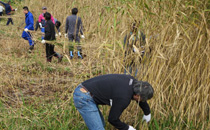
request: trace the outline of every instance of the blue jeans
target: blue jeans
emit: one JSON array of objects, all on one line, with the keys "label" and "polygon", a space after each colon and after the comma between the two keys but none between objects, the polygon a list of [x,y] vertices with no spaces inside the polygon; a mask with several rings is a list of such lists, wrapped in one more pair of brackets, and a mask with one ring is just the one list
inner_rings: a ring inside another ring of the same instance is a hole
[{"label": "blue jeans", "polygon": [[80,84],[75,90],[73,95],[74,103],[75,106],[79,112],[82,116],[89,130],[104,130],[105,124],[103,116],[95,102],[89,92],[85,93],[79,90],[82,88]]}]

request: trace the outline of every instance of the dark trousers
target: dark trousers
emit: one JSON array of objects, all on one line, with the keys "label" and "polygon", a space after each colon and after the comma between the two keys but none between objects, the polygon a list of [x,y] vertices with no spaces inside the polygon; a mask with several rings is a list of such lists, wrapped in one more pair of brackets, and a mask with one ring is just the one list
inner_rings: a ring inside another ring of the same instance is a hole
[{"label": "dark trousers", "polygon": [[80,43],[80,38],[77,33],[77,35],[72,35],[71,33],[68,37],[71,42],[73,42],[75,40],[76,43]]},{"label": "dark trousers", "polygon": [[[11,23],[13,26],[13,22],[12,18],[8,18],[7,24],[5,25],[9,25]],[[9,16],[9,15],[8,14],[8,16]]]},{"label": "dark trousers", "polygon": [[54,45],[46,43],[46,57],[48,62],[51,62],[53,56],[58,57],[58,55],[54,50]]},{"label": "dark trousers", "polygon": [[[4,15],[3,14],[3,12],[0,12],[0,16]],[[0,20],[1,22],[1,17]]]}]

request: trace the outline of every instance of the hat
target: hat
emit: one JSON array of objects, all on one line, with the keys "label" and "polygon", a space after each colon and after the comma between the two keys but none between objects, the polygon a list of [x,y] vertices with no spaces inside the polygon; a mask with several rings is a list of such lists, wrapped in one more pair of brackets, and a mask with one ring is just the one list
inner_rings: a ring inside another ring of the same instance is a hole
[{"label": "hat", "polygon": [[47,7],[44,6],[43,5],[42,10],[47,10]]}]

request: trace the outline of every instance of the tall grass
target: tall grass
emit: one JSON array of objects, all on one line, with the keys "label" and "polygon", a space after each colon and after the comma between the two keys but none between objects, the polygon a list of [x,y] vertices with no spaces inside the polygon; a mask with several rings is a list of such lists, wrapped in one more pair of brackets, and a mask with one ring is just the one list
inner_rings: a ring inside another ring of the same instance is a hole
[{"label": "tall grass", "polygon": [[[210,61],[210,18],[209,11],[210,3],[206,0],[173,0],[169,1],[159,0],[112,0],[108,1],[104,0],[79,0],[73,1],[61,0],[57,1],[43,0],[28,0],[21,3],[17,4],[20,10],[14,15],[19,16],[23,16],[21,9],[22,6],[27,5],[34,16],[36,20],[41,12],[41,6],[47,6],[50,13],[56,18],[62,22],[62,33],[64,34],[64,26],[66,17],[70,15],[72,7],[78,7],[84,26],[86,39],[82,40],[83,52],[88,56],[83,60],[79,60],[75,59],[70,62],[65,58],[61,64],[57,64],[56,61],[50,64],[45,62],[45,58],[44,45],[37,43],[35,52],[27,55],[28,43],[20,38],[21,34],[21,30],[16,30],[17,26],[23,22],[23,18],[14,18],[15,25],[7,27],[3,26],[5,21],[1,21],[0,40],[0,100],[0,129],[65,129],[80,130],[87,129],[81,117],[74,107],[72,99],[72,93],[75,87],[81,82],[92,77],[103,74],[114,73],[123,73],[125,67],[123,62],[124,58],[123,40],[125,35],[130,29],[130,24],[134,21],[140,21],[139,29],[146,34],[146,54],[141,63],[137,64],[139,72],[137,76],[138,80],[145,80],[151,83],[155,90],[155,95],[149,102],[152,112],[152,121],[148,124],[142,123],[141,120],[143,113],[138,107],[136,103],[132,103],[126,110],[121,117],[123,121],[139,129],[210,129]],[[108,118],[109,106],[102,106],[101,109],[106,120]],[[115,129],[107,122],[106,129],[109,130]],[[63,48],[56,45],[56,51],[63,52]],[[56,41],[68,43],[63,37]],[[34,34],[34,38],[40,38],[39,34]]]}]

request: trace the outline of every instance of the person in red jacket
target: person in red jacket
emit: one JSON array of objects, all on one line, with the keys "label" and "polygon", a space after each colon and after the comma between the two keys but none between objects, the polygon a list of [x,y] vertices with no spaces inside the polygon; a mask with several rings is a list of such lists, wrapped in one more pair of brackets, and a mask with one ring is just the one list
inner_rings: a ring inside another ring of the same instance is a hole
[{"label": "person in red jacket", "polygon": [[[42,34],[43,32],[42,41],[44,38],[44,34],[45,30],[44,26],[45,28],[46,21],[44,17],[44,15],[47,11],[47,7],[43,6],[45,7],[42,7],[42,12],[39,17],[38,21],[41,29]],[[55,23],[55,22],[53,17],[51,14],[51,20],[53,23],[54,25]]]}]

